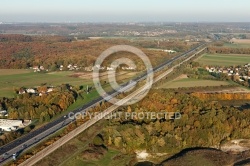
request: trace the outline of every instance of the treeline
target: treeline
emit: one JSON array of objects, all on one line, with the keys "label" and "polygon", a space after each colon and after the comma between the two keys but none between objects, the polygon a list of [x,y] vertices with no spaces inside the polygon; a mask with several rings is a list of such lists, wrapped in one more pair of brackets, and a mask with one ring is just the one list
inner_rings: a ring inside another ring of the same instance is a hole
[{"label": "treeline", "polygon": [[12,41],[21,42],[29,42],[33,41],[32,37],[30,36],[25,35],[13,34],[4,35],[6,34],[0,34],[0,42],[8,42]]},{"label": "treeline", "polygon": [[214,101],[219,100],[250,100],[250,93],[206,93],[194,92],[196,93],[192,93],[192,95],[197,97],[202,100],[212,100]]},{"label": "treeline", "polygon": [[210,53],[214,53],[229,54],[250,54],[250,48],[238,48],[222,47],[208,47],[208,52]]},{"label": "treeline", "polygon": [[0,42],[35,42],[39,41],[52,42],[68,42],[75,41],[75,38],[71,36],[40,36],[33,36],[18,34],[0,34]]},{"label": "treeline", "polygon": [[165,112],[180,112],[182,115],[181,119],[169,120],[171,119],[139,119],[135,117],[128,119],[122,118],[110,120],[109,125],[101,132],[106,146],[116,148],[126,153],[133,153],[138,150],[146,150],[152,153],[175,153],[183,149],[193,147],[219,147],[219,145],[225,141],[232,139],[244,138],[249,139],[250,127],[249,128],[250,115],[250,111],[248,110],[241,111],[233,107],[224,107],[216,102],[208,102],[208,100],[201,100],[195,96],[182,93],[173,93],[164,91],[152,90],[145,99],[138,103],[123,109],[123,111],[130,112],[158,112],[161,110]]},{"label": "treeline", "polygon": [[[85,67],[93,65],[97,57],[105,50],[112,46],[117,45],[130,45],[138,47],[148,56],[154,66],[161,63],[165,60],[172,58],[174,55],[159,51],[144,49],[141,47],[145,47],[144,42],[124,40],[119,39],[111,40],[107,39],[78,41],[70,42],[75,39],[69,37],[51,36],[43,36],[39,37],[37,36],[31,37],[32,41],[26,42],[15,40],[7,42],[0,41],[0,68],[13,68],[18,69],[23,68],[27,68],[35,66],[42,66],[46,69],[53,70],[59,70],[60,65],[63,65],[66,71],[69,64],[81,66]],[[181,50],[185,50],[190,48],[192,46],[186,44],[182,42],[166,42],[161,46],[167,49],[168,48],[178,47]],[[137,60],[136,65],[142,66],[142,63]],[[122,53],[128,55],[130,58],[132,54]],[[148,42],[155,44],[155,41]],[[118,55],[123,56],[120,52]],[[30,39],[30,36],[26,37]]]}]

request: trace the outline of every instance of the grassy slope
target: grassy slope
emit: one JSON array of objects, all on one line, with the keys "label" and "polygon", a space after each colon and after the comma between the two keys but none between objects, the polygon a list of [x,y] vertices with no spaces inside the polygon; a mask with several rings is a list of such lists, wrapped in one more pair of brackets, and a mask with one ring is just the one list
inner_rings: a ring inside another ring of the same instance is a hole
[{"label": "grassy slope", "polygon": [[[48,156],[47,156],[41,161],[40,161],[34,165],[39,166],[51,165],[66,166],[83,166],[81,165],[88,166],[104,166],[102,165],[112,166],[125,165],[131,160],[131,156],[129,155],[123,155],[118,151],[116,150],[109,149],[107,153],[99,160],[94,159],[90,161],[87,161],[82,158],[82,155],[83,151],[89,148],[89,143],[92,143],[93,138],[95,137],[106,124],[106,122],[104,121],[99,121],[98,123],[77,136],[77,137],[71,140],[60,148],[58,149]],[[114,159],[114,157],[119,156],[121,155],[118,159]]]}]

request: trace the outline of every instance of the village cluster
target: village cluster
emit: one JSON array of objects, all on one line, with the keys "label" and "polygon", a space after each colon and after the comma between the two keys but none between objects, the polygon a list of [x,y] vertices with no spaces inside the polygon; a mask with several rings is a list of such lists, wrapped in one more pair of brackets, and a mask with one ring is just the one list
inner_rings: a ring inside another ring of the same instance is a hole
[{"label": "village cluster", "polygon": [[42,94],[47,94],[53,91],[54,89],[54,87],[47,87],[47,88],[42,90],[38,90],[38,88],[20,88],[18,94],[26,94],[24,93],[34,94],[40,96],[44,95]]},{"label": "village cluster", "polygon": [[206,69],[209,73],[215,73],[219,74],[222,73],[227,75],[228,77],[229,78],[235,81],[245,82],[249,82],[250,80],[250,63],[240,66],[223,67],[217,67],[211,66],[207,66]]},{"label": "village cluster", "polygon": [[[101,70],[113,71],[118,66],[112,65],[106,67],[106,66],[95,65],[95,66],[82,67],[76,64],[69,64],[65,67],[64,65],[60,65],[59,68],[60,71],[76,71],[80,70],[85,71],[93,71],[95,68]],[[47,71],[48,73],[49,69],[45,69],[44,66],[37,65],[39,66],[34,66],[30,68],[34,70],[34,72],[36,72]],[[136,66],[133,67],[129,66],[125,66],[121,67],[122,70],[133,71],[131,70],[136,70]]]}]

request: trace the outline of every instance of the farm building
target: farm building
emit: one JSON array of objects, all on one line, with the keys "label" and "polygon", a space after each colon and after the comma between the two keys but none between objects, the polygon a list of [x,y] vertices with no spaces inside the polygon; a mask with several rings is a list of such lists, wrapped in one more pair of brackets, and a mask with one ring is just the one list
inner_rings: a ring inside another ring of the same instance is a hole
[{"label": "farm building", "polygon": [[19,128],[24,126],[22,120],[12,120],[4,119],[0,119],[0,129],[3,131],[14,131],[18,129]]}]

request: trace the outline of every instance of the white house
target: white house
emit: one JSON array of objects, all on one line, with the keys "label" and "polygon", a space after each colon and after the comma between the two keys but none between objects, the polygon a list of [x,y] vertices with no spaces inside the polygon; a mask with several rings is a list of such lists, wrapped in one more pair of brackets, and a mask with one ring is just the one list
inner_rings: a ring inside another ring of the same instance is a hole
[{"label": "white house", "polygon": [[33,89],[30,88],[25,90],[27,91],[25,92],[35,94],[37,92]]},{"label": "white house", "polygon": [[42,66],[40,66],[40,70],[44,70],[46,69]]},{"label": "white house", "polygon": [[26,93],[25,90],[21,89],[19,90],[19,94],[25,94]]},{"label": "white house", "polygon": [[72,68],[72,65],[70,63],[67,67],[68,69]]},{"label": "white house", "polygon": [[107,67],[108,72],[109,71],[113,71],[115,69],[112,67]]},{"label": "white house", "polygon": [[48,93],[53,91],[53,88],[49,88],[47,91]]}]

